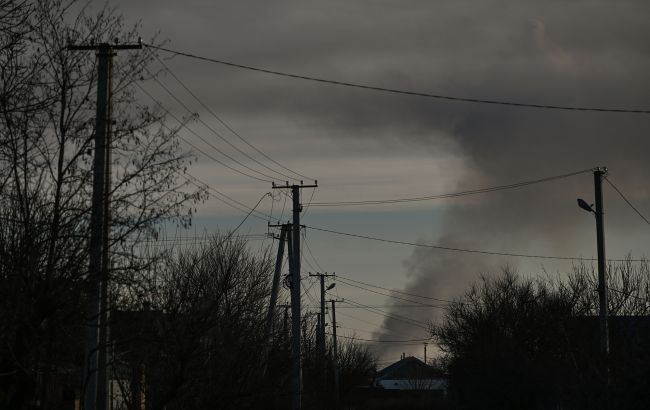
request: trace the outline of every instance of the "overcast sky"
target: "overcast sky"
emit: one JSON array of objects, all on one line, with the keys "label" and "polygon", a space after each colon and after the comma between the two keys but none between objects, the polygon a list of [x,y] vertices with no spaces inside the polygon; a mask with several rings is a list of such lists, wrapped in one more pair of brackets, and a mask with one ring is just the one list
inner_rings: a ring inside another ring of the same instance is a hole
[{"label": "overcast sky", "polygon": [[[128,22],[141,21],[144,40],[159,32],[173,50],[285,72],[391,88],[464,97],[542,104],[650,110],[650,3],[646,1],[391,1],[200,1],[117,1]],[[421,196],[513,183],[607,165],[611,179],[643,213],[650,215],[650,115],[559,111],[476,104],[378,92],[292,79],[227,67],[177,56],[164,62],[206,104],[243,137],[284,166],[319,181],[313,202],[384,199]],[[577,196],[593,201],[593,175],[587,174],[523,188],[454,199],[361,207],[307,208],[305,225],[398,240],[503,252],[592,257],[596,254],[594,219],[576,207]],[[568,272],[572,263],[480,256],[346,238],[307,229],[307,242],[317,262],[303,251],[303,272],[321,269],[375,285],[442,298],[457,298],[482,273],[497,274],[506,264],[529,276]],[[606,185],[605,190],[607,249],[610,258],[647,256],[650,228]],[[371,339],[422,338],[426,330],[358,309],[342,308],[338,317],[342,334]],[[190,172],[217,189],[252,207],[271,184],[243,177],[201,155]],[[163,73],[160,80],[223,136],[270,168],[287,173],[233,136],[187,94],[171,75]],[[212,199],[199,209],[195,231],[234,228],[244,215]],[[337,282],[337,295],[370,305],[388,305],[390,299]],[[263,172],[271,172],[233,150],[197,122],[190,127],[247,166]],[[425,322],[439,319],[440,310],[427,308],[395,308],[392,312]],[[179,116],[187,113],[154,82],[143,85]],[[383,360],[396,359],[402,351],[422,356],[422,346],[393,346],[380,350]],[[284,202],[279,196],[274,203],[266,199],[258,209],[279,219]],[[267,232],[265,220],[251,219],[242,229],[250,234]],[[187,133],[193,143],[230,165],[245,170]],[[305,206],[313,191],[303,190]],[[316,285],[309,292],[316,298]]]}]

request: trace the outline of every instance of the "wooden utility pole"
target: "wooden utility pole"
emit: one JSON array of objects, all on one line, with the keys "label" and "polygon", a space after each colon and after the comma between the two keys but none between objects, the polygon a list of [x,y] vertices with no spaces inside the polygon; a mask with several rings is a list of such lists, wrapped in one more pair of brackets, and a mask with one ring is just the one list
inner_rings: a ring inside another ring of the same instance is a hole
[{"label": "wooden utility pole", "polygon": [[335,409],[338,409],[340,406],[340,391],[339,378],[338,355],[337,326],[336,323],[336,312],[335,303],[343,300],[330,300],[331,304],[332,314],[332,328],[333,362],[334,383],[335,397]]},{"label": "wooden utility pole", "polygon": [[318,329],[317,340],[318,348],[321,360],[323,364],[323,377],[325,372],[326,345],[325,340],[325,329],[326,325],[325,320],[326,316],[325,299],[325,292],[330,289],[335,285],[331,284],[326,290],[325,285],[325,278],[335,276],[334,272],[333,274],[324,273],[314,273],[316,274],[309,273],[309,276],[319,277],[320,285],[320,316]]},{"label": "wooden utility pole", "polygon": [[[325,275],[320,275],[320,305],[319,328],[319,338],[318,336],[319,347],[318,345],[322,369],[325,369],[326,369],[325,362],[326,351],[325,346],[325,285]],[[324,376],[325,371],[323,370],[322,375]]]},{"label": "wooden utility pole", "polygon": [[273,189],[291,189],[293,206],[292,241],[290,248],[290,256],[289,260],[291,280],[292,329],[292,363],[291,378],[292,410],[301,410],[301,404],[302,384],[301,375],[301,342],[300,338],[301,322],[301,304],[300,297],[301,293],[300,282],[300,264],[301,260],[300,255],[300,213],[302,209],[300,202],[300,190],[303,188],[317,188],[317,181],[312,185],[303,185],[301,180],[301,185],[290,185],[278,186],[273,183]]},{"label": "wooden utility pole", "polygon": [[605,357],[606,361],[609,354],[608,310],[608,301],[605,248],[604,229],[604,212],[602,188],[602,181],[607,173],[607,167],[596,167],[594,171],[595,205],[594,215],[596,219],[597,241],[598,264],[599,294],[599,310],[600,344],[601,352]]},{"label": "wooden utility pole", "polygon": [[578,199],[578,206],[583,209],[594,214],[596,219],[598,266],[598,283],[599,305],[599,333],[601,358],[604,365],[603,370],[604,374],[603,383],[604,400],[603,408],[609,408],[609,340],[608,317],[608,297],[605,246],[604,227],[604,211],[602,187],[602,180],[606,176],[608,171],[606,167],[597,167],[593,169],[594,177],[595,208],[582,199]]},{"label": "wooden utility pole", "polygon": [[291,225],[284,223],[281,227],[281,232],[279,238],[278,249],[271,293],[267,315],[264,336],[265,334],[264,361],[262,375],[266,374],[270,351],[270,347],[272,340],[273,321],[279,288],[280,275],[281,275],[286,237],[287,231]]},{"label": "wooden utility pole", "polygon": [[112,57],[116,50],[141,49],[143,44],[125,45],[103,43],[95,45],[69,45],[68,50],[86,51],[97,50],[98,68],[96,114],[94,143],[95,147],[93,166],[93,185],[90,230],[89,257],[89,286],[86,293],[87,300],[86,317],[86,332],[82,394],[83,410],[106,410],[108,406],[108,384],[107,361],[108,329],[108,269],[110,264],[108,260],[108,232],[110,225],[108,218],[108,198],[110,191],[110,106]]}]

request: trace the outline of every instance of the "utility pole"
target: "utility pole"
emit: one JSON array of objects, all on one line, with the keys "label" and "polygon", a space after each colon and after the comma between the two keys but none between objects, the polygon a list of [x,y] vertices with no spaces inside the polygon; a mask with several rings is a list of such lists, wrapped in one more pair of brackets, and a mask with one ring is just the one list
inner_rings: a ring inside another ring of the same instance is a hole
[{"label": "utility pole", "polygon": [[291,255],[289,259],[290,263],[291,285],[292,325],[292,365],[291,378],[292,410],[301,410],[301,404],[302,382],[301,377],[301,342],[300,338],[301,318],[301,304],[300,297],[301,293],[300,282],[300,276],[301,272],[300,267],[300,213],[302,209],[300,202],[300,189],[310,187],[317,188],[317,181],[312,185],[303,185],[302,180],[300,185],[293,185],[277,186],[273,183],[273,189],[291,189],[293,206],[292,243],[290,247]]},{"label": "utility pole", "polygon": [[325,326],[326,328],[325,320],[326,314],[325,309],[325,291],[333,288],[335,284],[330,285],[326,290],[325,285],[325,278],[335,276],[334,272],[333,274],[324,273],[314,273],[316,274],[309,273],[309,276],[319,277],[320,283],[320,314],[318,334],[318,348],[321,358],[323,365],[323,376],[325,372],[326,343],[325,342]]},{"label": "utility pole", "polygon": [[289,338],[288,331],[289,314],[288,313],[291,306],[290,304],[284,304],[278,306],[284,308],[283,332],[284,337],[287,339]]},{"label": "utility pole", "polygon": [[87,289],[86,334],[82,391],[84,410],[106,410],[108,405],[108,377],[107,368],[108,316],[107,312],[108,302],[108,231],[110,224],[107,218],[108,198],[110,191],[110,91],[112,58],[116,50],[141,49],[143,44],[129,45],[113,45],[106,43],[95,45],[69,45],[68,50],[86,51],[91,50],[97,51],[98,61],[98,68],[94,159],[92,205],[91,210],[89,256],[89,288]]},{"label": "utility pole", "polygon": [[608,171],[606,167],[597,167],[593,169],[594,177],[595,208],[582,199],[577,200],[579,207],[595,215],[596,220],[598,265],[598,282],[599,304],[599,323],[600,345],[601,353],[606,361],[608,360],[609,350],[608,313],[607,279],[606,268],[605,243],[604,232],[604,212],[602,188],[602,180],[606,176]]},{"label": "utility pole", "polygon": [[109,272],[110,267],[109,242],[111,218],[110,211],[110,200],[112,168],[111,164],[112,160],[111,150],[112,142],[112,89],[113,59],[109,55],[108,64],[108,83],[107,114],[105,144],[105,158],[103,207],[101,279],[99,340],[98,375],[97,410],[106,410],[110,408],[109,379],[108,371],[109,355],[109,321],[110,303],[108,294]]},{"label": "utility pole", "polygon": [[594,214],[596,219],[598,266],[599,319],[600,349],[604,375],[603,380],[603,390],[604,394],[603,407],[606,409],[610,407],[609,400],[609,341],[608,318],[608,296],[605,248],[604,227],[604,212],[602,186],[602,180],[606,176],[608,171],[606,167],[597,167],[593,169],[594,179],[595,208],[582,199],[577,200],[579,207]]},{"label": "utility pole", "polygon": [[[320,332],[321,318],[322,316],[320,312],[316,312],[317,322],[316,328],[317,332],[317,349],[320,349],[321,339],[321,330]],[[321,367],[323,367],[324,361],[321,361]],[[323,372],[321,372],[321,380],[322,378]],[[320,355],[320,350],[319,353]]]},{"label": "utility pole", "polygon": [[262,373],[264,375],[267,369],[270,351],[271,335],[273,328],[273,321],[276,303],[278,294],[280,277],[282,269],[284,249],[287,231],[289,227],[288,223],[281,225],[281,232],[279,238],[278,249],[271,293],[265,328],[265,342],[264,363]]},{"label": "utility pole", "polygon": [[[325,345],[325,280],[325,276],[320,274],[320,305],[319,328],[319,335],[318,339],[319,345],[319,350],[321,361],[321,367],[326,370],[325,361],[326,352]],[[323,379],[325,371],[323,371],[322,373]]]},{"label": "utility pole", "polygon": [[423,343],[424,347],[424,363],[427,364],[427,344],[429,344],[425,342]]},{"label": "utility pole", "polygon": [[337,327],[336,322],[336,315],[335,302],[340,302],[343,300],[330,300],[331,304],[332,314],[332,334],[333,356],[334,384],[335,396],[335,409],[338,409],[340,405],[340,392],[339,379],[338,356]]},{"label": "utility pole", "polygon": [[599,289],[599,301],[600,343],[601,353],[605,356],[605,360],[608,360],[609,350],[608,313],[608,302],[606,274],[605,244],[604,233],[604,213],[602,187],[602,181],[607,173],[607,167],[596,167],[594,171],[595,203],[595,210],[597,237],[598,269]]}]

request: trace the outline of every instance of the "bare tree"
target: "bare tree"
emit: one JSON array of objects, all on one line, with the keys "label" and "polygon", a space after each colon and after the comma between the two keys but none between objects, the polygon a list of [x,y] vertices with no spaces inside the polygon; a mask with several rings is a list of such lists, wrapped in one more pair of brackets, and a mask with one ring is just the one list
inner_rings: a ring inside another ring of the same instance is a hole
[{"label": "bare tree", "polygon": [[519,409],[558,406],[565,408],[601,408],[608,400],[618,408],[636,408],[650,398],[646,374],[650,361],[646,346],[650,339],[650,322],[648,318],[648,291],[650,280],[647,262],[634,262],[629,258],[626,262],[609,264],[607,283],[609,292],[611,352],[608,356],[599,355],[597,276],[593,268],[583,264],[576,265],[567,277],[548,280],[523,279],[508,269],[499,277],[484,276],[459,300],[448,307],[442,323],[432,326],[431,333],[445,355],[444,362],[451,380],[450,387],[462,408],[477,408]]},{"label": "bare tree", "polygon": [[[126,30],[118,13],[107,5],[92,13],[89,4],[56,0],[45,0],[33,3],[0,2],[0,17],[12,23],[1,30],[3,86],[0,119],[0,305],[2,324],[0,339],[0,400],[10,404],[9,408],[21,408],[31,401],[47,408],[47,386],[54,373],[74,374],[80,348],[81,301],[87,269],[87,245],[92,177],[92,145],[95,110],[95,56],[91,53],[71,53],[65,48],[70,42],[87,43],[94,41],[130,41],[137,37],[137,27]],[[181,177],[191,157],[182,151],[176,136],[179,127],[167,127],[162,109],[137,103],[134,81],[146,76],[145,69],[155,57],[145,51],[116,56],[111,109],[115,120],[112,134],[113,170],[111,247],[113,268],[111,278],[119,292],[150,262],[134,250],[138,240],[155,236],[158,224],[171,218],[182,224],[188,224],[193,204],[205,199],[205,192],[190,185]]]},{"label": "bare tree", "polygon": [[[116,353],[119,367],[120,350],[131,352],[122,356],[122,369],[144,366],[148,388],[147,399],[151,409],[198,407],[210,407],[217,403],[226,408],[244,407],[259,400],[258,391],[260,380],[257,376],[261,369],[260,354],[264,340],[262,331],[270,288],[270,280],[274,266],[267,252],[257,255],[250,250],[243,239],[226,235],[216,235],[208,244],[171,255],[153,268],[150,286],[141,302],[154,312],[154,324],[152,329],[136,321],[138,330],[125,332],[123,337],[116,335]],[[151,313],[142,313],[142,308],[135,304],[131,313],[135,318],[150,317]],[[119,329],[123,324],[115,324]]]}]

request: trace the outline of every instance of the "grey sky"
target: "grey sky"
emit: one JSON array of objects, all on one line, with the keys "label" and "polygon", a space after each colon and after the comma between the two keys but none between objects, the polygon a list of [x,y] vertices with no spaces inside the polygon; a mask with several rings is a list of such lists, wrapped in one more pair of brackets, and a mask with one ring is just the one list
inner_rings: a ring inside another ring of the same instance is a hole
[{"label": "grey sky", "polygon": [[[650,109],[650,3],[643,1],[373,1],[183,1],[125,1],[117,3],[129,21],[142,20],[144,39],[159,29],[171,49],[277,70],[365,84],[450,95],[537,103]],[[515,182],[605,165],[610,168],[612,179],[642,211],[650,215],[649,115],[561,112],[462,103],[386,94],[282,78],[176,57],[165,63],[217,113],[249,140],[282,164],[319,180],[316,202],[417,196]],[[575,207],[575,197],[593,197],[592,176],[587,174],[566,180],[468,198],[370,208],[309,209],[304,223],[363,234],[500,251],[591,256],[595,254],[593,219]],[[523,274],[540,274],[543,266],[539,261],[478,257],[362,242],[307,230],[309,245],[323,268],[379,285],[448,298],[458,296],[480,272],[495,271],[506,264],[519,268]],[[650,229],[609,189],[605,190],[608,256],[646,255]],[[190,172],[240,201],[253,205],[270,186],[241,178],[203,157]],[[198,222],[204,227],[233,227],[239,222],[236,213],[211,200],[200,209]],[[386,304],[385,298],[338,284],[339,295],[370,304]],[[218,126],[167,74],[160,78],[207,121]],[[388,333],[420,338],[418,330],[387,321]],[[179,115],[184,113],[154,82],[145,85]],[[423,308],[397,312],[424,321],[437,316]],[[397,357],[401,351],[421,354],[419,346],[384,351],[387,358]],[[341,325],[375,331],[372,326],[346,318]],[[263,221],[252,221],[244,227],[251,232],[265,232]],[[383,319],[363,311],[353,315],[379,325]],[[565,272],[571,265],[544,263],[545,270]],[[205,136],[209,133],[197,124],[194,128]],[[270,212],[270,203],[263,203],[264,212]],[[282,203],[274,203],[274,216]]]}]

